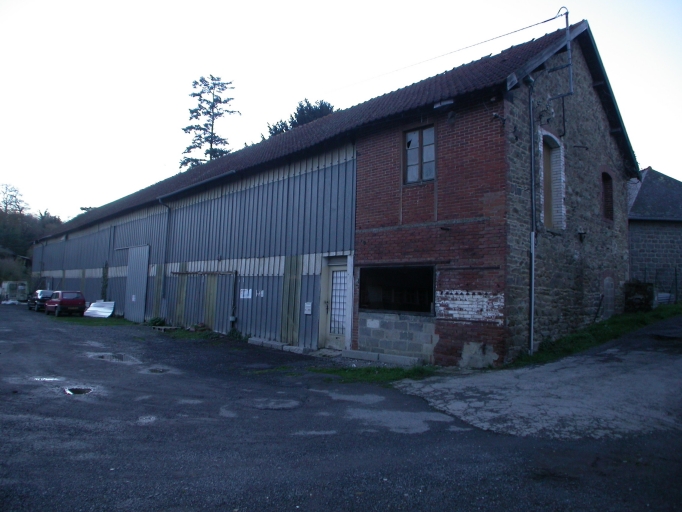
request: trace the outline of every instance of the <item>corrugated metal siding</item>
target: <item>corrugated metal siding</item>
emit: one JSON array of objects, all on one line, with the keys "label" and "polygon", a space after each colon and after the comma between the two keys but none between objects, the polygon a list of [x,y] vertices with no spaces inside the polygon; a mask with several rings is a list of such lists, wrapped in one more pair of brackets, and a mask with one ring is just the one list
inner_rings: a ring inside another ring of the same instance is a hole
[{"label": "corrugated metal siding", "polygon": [[[253,336],[271,340],[278,340],[280,331],[280,312],[282,308],[282,289],[283,281],[282,277],[258,276],[239,276],[238,281],[237,308],[237,321],[235,327],[243,333]],[[248,299],[239,298],[240,289],[251,290],[252,298]]]},{"label": "corrugated metal siding", "polygon": [[188,205],[172,211],[169,261],[189,261],[219,259],[253,258],[321,252],[334,252],[352,250],[354,215],[353,201],[354,161],[279,181],[264,183],[256,187],[237,191],[201,203]]},{"label": "corrugated metal siding", "polygon": [[124,313],[125,301],[126,277],[121,277],[111,278],[110,276],[108,283],[108,300],[115,302],[115,307],[114,314],[119,315],[123,315]]},{"label": "corrugated metal siding", "polygon": [[[312,348],[317,345],[320,290],[319,273],[322,254],[335,253],[351,254],[353,247],[355,214],[355,158],[353,146],[349,144],[333,151],[267,171],[184,198],[164,201],[172,208],[170,212],[162,205],[150,207],[69,235],[68,239],[56,240],[34,248],[34,261],[40,260],[38,271],[50,276],[57,287],[82,287],[88,301],[99,300],[102,286],[101,269],[106,261],[110,269],[106,299],[117,301],[115,314],[123,314],[128,266],[128,247],[149,245],[149,274],[146,278],[147,291],[145,319],[164,314],[169,321],[182,325],[209,323],[219,332],[228,332],[236,300],[236,327],[246,334],[273,340],[281,339],[284,317],[289,340]],[[170,272],[192,272],[238,271],[236,299],[233,275],[178,275]],[[285,287],[285,260],[297,262],[293,286]],[[168,265],[164,298],[161,277],[164,257]],[[252,289],[252,299],[240,299],[238,289]],[[313,315],[304,315],[304,302],[313,302]],[[164,256],[168,232],[168,252]]]},{"label": "corrugated metal siding", "polygon": [[[300,334],[299,338],[303,343],[306,348],[316,348],[319,340],[319,330],[318,326],[319,322],[320,307],[320,284],[321,286],[320,274],[316,275],[303,275],[301,279],[300,308],[299,330]],[[312,307],[310,316],[305,314],[305,302],[312,302]]]},{"label": "corrugated metal siding", "polygon": [[126,280],[125,302],[124,313],[127,320],[140,323],[145,321],[146,305],[147,285],[149,270],[149,246],[145,245],[128,249],[129,255],[129,262]]}]

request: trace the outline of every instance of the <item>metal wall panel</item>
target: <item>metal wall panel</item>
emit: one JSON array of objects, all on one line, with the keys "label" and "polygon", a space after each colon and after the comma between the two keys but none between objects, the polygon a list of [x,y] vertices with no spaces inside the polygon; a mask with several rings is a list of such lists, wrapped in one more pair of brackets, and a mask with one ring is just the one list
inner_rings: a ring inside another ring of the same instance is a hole
[{"label": "metal wall panel", "polygon": [[128,273],[127,273],[124,314],[126,319],[134,322],[141,323],[145,321],[145,314],[147,283],[149,263],[149,246],[145,246],[128,248],[129,256]]},{"label": "metal wall panel", "polygon": [[225,334],[229,332],[231,328],[230,318],[233,314],[233,308],[235,292],[235,275],[219,275],[217,278],[217,283],[216,304],[214,330]]},{"label": "metal wall panel", "polygon": [[127,279],[124,277],[111,278],[111,276],[108,281],[107,300],[115,302],[114,314],[119,316],[123,315],[125,306],[125,292]]},{"label": "metal wall panel", "polygon": [[[319,331],[320,295],[320,275],[303,275],[301,280],[299,332],[300,332],[299,338],[305,348],[317,349],[318,345]],[[311,315],[305,315],[305,302],[311,302]]]},{"label": "metal wall panel", "polygon": [[[199,203],[173,209],[168,261],[172,262],[264,257],[302,254],[310,252],[336,252],[352,250],[354,196],[353,187],[355,168],[353,160],[342,164],[241,190]],[[132,243],[133,239],[127,234],[131,227],[117,228],[117,246],[124,246],[123,241]],[[126,233],[118,233],[125,228]]]},{"label": "metal wall panel", "polygon": [[[312,264],[326,253],[348,253],[353,250],[355,195],[355,154],[351,144],[325,154],[266,171],[184,198],[166,201],[171,210],[159,205],[144,209],[70,235],[69,239],[34,247],[34,260],[41,259],[39,271],[49,271],[53,281],[63,287],[67,282],[83,288],[88,300],[96,300],[101,293],[101,277],[95,277],[106,261],[111,271],[106,299],[117,301],[116,314],[123,314],[130,273],[124,274],[136,263],[128,258],[134,249],[116,250],[129,247],[148,246],[148,268],[134,279],[147,291],[141,317],[165,314],[167,320],[184,326],[208,321],[216,331],[229,332],[230,318],[236,310],[236,328],[251,335],[276,340],[281,339],[283,330],[287,332],[286,339],[310,347],[317,345],[320,288],[318,264]],[[235,277],[231,275],[201,274],[191,276],[171,274],[171,270],[187,271],[188,266],[196,272],[239,269],[234,299]],[[252,299],[239,299],[239,289],[252,289]],[[89,270],[88,277],[75,278],[72,274],[77,269]],[[304,302],[313,302],[312,315],[304,315]],[[164,288],[161,264],[168,263]],[[64,281],[58,271],[72,270]]]}]

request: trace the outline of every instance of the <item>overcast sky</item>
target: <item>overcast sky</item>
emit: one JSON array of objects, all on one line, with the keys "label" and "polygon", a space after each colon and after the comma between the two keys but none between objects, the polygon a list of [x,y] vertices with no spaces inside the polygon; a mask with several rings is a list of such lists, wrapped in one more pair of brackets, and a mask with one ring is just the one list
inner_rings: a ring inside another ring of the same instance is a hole
[{"label": "overcast sky", "polygon": [[[234,84],[232,107],[243,115],[227,117],[218,129],[235,151],[267,134],[267,124],[289,116],[301,98],[328,100],[339,110],[565,26],[563,18],[475,48],[417,65],[411,65],[555,16],[562,4],[544,0],[467,2],[347,0],[343,2],[147,1],[0,0],[0,182],[18,187],[33,214],[46,209],[66,220],[78,214],[81,206],[100,206],[178,173],[182,152],[191,138],[180,129],[189,124],[188,109],[195,105],[189,95],[193,81],[210,73]],[[571,24],[588,19],[641,168],[651,167],[682,181],[677,123],[682,121],[682,29],[682,2],[678,0],[621,1],[573,0],[568,6]]]}]

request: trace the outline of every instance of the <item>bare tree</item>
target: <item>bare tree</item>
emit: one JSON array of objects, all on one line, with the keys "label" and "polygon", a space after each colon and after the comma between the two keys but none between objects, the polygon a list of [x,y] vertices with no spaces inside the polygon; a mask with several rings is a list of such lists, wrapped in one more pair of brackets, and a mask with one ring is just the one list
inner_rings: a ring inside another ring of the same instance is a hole
[{"label": "bare tree", "polygon": [[28,206],[22,198],[22,195],[17,188],[9,184],[2,184],[0,187],[0,208],[4,214],[9,214],[13,213],[22,214],[28,209]]}]

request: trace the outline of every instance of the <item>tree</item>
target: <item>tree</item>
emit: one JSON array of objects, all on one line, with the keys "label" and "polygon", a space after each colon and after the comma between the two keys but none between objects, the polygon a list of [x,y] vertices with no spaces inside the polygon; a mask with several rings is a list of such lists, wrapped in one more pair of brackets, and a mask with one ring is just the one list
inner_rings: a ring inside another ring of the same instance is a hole
[{"label": "tree", "polygon": [[37,216],[27,213],[29,207],[23,200],[20,191],[11,185],[3,184],[0,188],[0,247],[22,256],[27,254],[34,240],[38,239],[62,223],[59,217],[51,215],[48,211],[40,212]]},{"label": "tree", "polygon": [[18,189],[11,185],[7,184],[2,184],[0,187],[0,207],[3,213],[8,214],[16,213],[21,214],[28,208],[28,205],[23,201],[22,196]]},{"label": "tree", "polygon": [[230,152],[227,139],[218,136],[215,132],[216,121],[227,114],[239,114],[239,112],[225,108],[234,98],[221,96],[227,89],[235,89],[231,86],[231,82],[223,82],[220,77],[209,76],[208,80],[202,76],[198,81],[194,81],[192,85],[194,91],[189,95],[198,101],[197,108],[189,109],[190,115],[190,121],[198,120],[198,123],[182,128],[184,132],[193,135],[192,143],[184,150],[183,155],[189,155],[194,151],[203,149],[205,158],[185,157],[180,161],[180,169],[187,166],[191,168],[202,163],[224,156]]},{"label": "tree", "polygon": [[283,120],[278,121],[272,125],[268,124],[268,133],[272,136],[288,131],[294,128],[308,123],[319,118],[326,116],[334,111],[334,107],[330,103],[320,99],[313,104],[306,98],[299,102],[294,113],[289,116],[289,121]]}]

